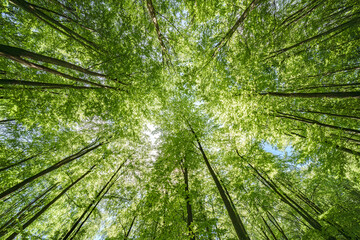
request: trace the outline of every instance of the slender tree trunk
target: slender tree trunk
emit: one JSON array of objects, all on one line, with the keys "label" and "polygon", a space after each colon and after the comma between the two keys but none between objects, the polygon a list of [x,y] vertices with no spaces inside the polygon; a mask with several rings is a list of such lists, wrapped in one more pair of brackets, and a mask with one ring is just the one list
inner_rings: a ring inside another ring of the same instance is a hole
[{"label": "slender tree trunk", "polygon": [[[101,197],[100,195],[98,200],[97,200],[96,204],[94,204],[92,208],[86,217],[81,223],[80,225],[75,232],[71,237],[70,239],[74,239],[74,238],[76,235],[80,230],[84,224],[88,219],[92,213],[96,208],[99,203],[100,203],[103,198],[111,188],[117,180],[120,177],[117,177],[117,178],[110,183],[109,183],[108,187],[105,191]],[[119,170],[120,170],[127,160],[125,160],[120,166],[118,169],[118,171],[113,175],[112,179],[116,177],[115,176]]]},{"label": "slender tree trunk", "polygon": [[127,240],[130,234],[132,228],[134,224],[135,220],[137,216],[135,215],[132,221],[128,231],[127,232],[124,238],[124,240]]},{"label": "slender tree trunk", "polygon": [[82,45],[93,50],[98,51],[99,47],[94,43],[88,40],[76,33],[72,30],[54,19],[50,17],[38,9],[37,9],[29,3],[23,0],[10,0],[11,3],[20,7],[26,11],[42,21],[57,31],[58,31],[73,39],[78,42]]},{"label": "slender tree trunk", "polygon": [[98,201],[101,195],[105,190],[107,187],[115,177],[125,163],[127,161],[124,161],[114,173],[110,178],[108,181],[102,188],[95,197],[84,211],[82,215],[76,220],[70,229],[62,239],[65,240],[69,238],[72,233],[76,228],[81,221],[90,210],[96,202],[97,201]]},{"label": "slender tree trunk", "polygon": [[39,154],[35,154],[37,155],[34,155],[30,157],[24,159],[20,161],[13,164],[11,164],[5,167],[1,168],[0,167],[0,172],[4,171],[8,169],[21,164],[38,156],[39,156]]},{"label": "slender tree trunk", "polygon": [[316,120],[306,118],[290,114],[279,112],[274,116],[281,118],[285,118],[302,122],[309,124],[314,124],[320,126],[338,130],[342,130],[348,132],[352,132],[358,135],[360,135],[360,130],[347,128],[328,124],[322,123]]},{"label": "slender tree trunk", "polygon": [[359,16],[354,18],[348,21],[333,28],[319,34],[312,37],[299,42],[289,47],[288,47],[272,52],[273,55],[272,55],[267,58],[271,58],[288,51],[294,48],[298,47],[314,40],[318,39],[322,37],[330,34],[334,32],[338,32],[336,34],[340,33],[344,31],[348,28],[352,26],[352,25],[356,25],[360,20]]},{"label": "slender tree trunk", "polygon": [[250,239],[243,224],[241,220],[239,221],[238,215],[233,208],[223,188],[214,171],[211,166],[207,157],[203,149],[199,139],[190,124],[188,123],[189,126],[194,136],[196,141],[201,152],[206,165],[215,183],[223,201],[228,213],[233,225],[239,240],[248,240]]},{"label": "slender tree trunk", "polygon": [[262,219],[266,227],[274,239],[277,240],[277,237],[276,236],[269,225],[265,219],[261,216]]},{"label": "slender tree trunk", "polygon": [[163,40],[163,35],[161,33],[159,25],[157,20],[156,13],[156,12],[153,5],[151,0],[146,0],[147,9],[148,9],[150,17],[155,27],[159,42],[163,52],[164,53],[166,54],[167,52],[167,50]]},{"label": "slender tree trunk", "polygon": [[260,95],[266,95],[280,97],[289,97],[308,98],[360,98],[360,91],[356,91],[352,92],[327,92],[307,93],[294,93],[274,92],[268,92],[260,93]]},{"label": "slender tree trunk", "polygon": [[[282,201],[288,205],[294,210],[307,222],[315,229],[321,232],[322,232],[323,228],[321,224],[315,219],[303,208],[285,193],[279,189],[277,185],[269,178],[268,179],[263,176],[259,171],[250,164],[248,164],[255,172],[259,179],[264,185],[270,189],[271,189],[279,196]],[[328,240],[335,240],[337,239],[332,236],[327,237]]]},{"label": "slender tree trunk", "polygon": [[1,237],[7,234],[8,230],[7,232],[6,228],[12,227],[16,224],[15,220],[21,218],[24,212],[28,210],[32,205],[40,199],[44,197],[44,196],[58,185],[59,184],[54,184],[54,185],[50,187],[45,191],[41,194],[39,195],[31,201],[24,207],[15,215],[4,224],[0,227],[0,237]]},{"label": "slender tree trunk", "polygon": [[309,14],[313,11],[323,3],[323,1],[314,0],[304,7],[292,14],[283,21],[280,26],[286,25],[284,26],[287,27],[296,22],[302,18]]},{"label": "slender tree trunk", "polygon": [[195,235],[192,229],[193,218],[192,207],[190,200],[189,186],[188,173],[188,169],[186,159],[184,159],[183,164],[182,170],[184,179],[185,187],[185,198],[187,210],[187,225],[189,233],[190,239],[191,240],[195,240]]},{"label": "slender tree trunk", "polygon": [[48,63],[74,70],[90,75],[99,77],[106,78],[107,76],[103,74],[95,72],[89,70],[76,65],[65,61],[50,57],[42,55],[32,52],[19,48],[0,44],[0,52],[3,53],[21,58],[26,58],[34,60]]},{"label": "slender tree trunk", "polygon": [[212,56],[213,57],[215,57],[221,48],[227,43],[238,28],[242,25],[244,21],[252,10],[254,9],[259,2],[261,2],[261,0],[253,0],[248,6],[245,10],[240,17],[233,26],[220,41],[215,47],[215,50]]},{"label": "slender tree trunk", "polygon": [[[335,148],[347,153],[357,156],[360,156],[360,152],[347,148],[346,147],[340,146],[336,144],[335,145],[332,143],[328,141],[325,141],[323,142],[327,144],[335,147]],[[299,137],[302,138],[306,138],[305,136],[298,134],[294,132],[290,132],[292,133],[289,135],[294,135]]]},{"label": "slender tree trunk", "polygon": [[10,122],[15,121],[15,119],[6,119],[4,120],[0,120],[0,124],[2,124]]},{"label": "slender tree trunk", "polygon": [[353,116],[347,115],[336,114],[332,113],[324,112],[317,111],[307,110],[297,110],[300,112],[312,113],[319,114],[327,115],[332,116],[344,118],[347,118],[356,120],[360,120],[360,117]]},{"label": "slender tree trunk", "polygon": [[[58,84],[39,82],[27,81],[12,79],[0,79],[0,85],[18,85],[22,86],[39,87],[42,89],[100,89],[97,87],[77,86],[73,85],[62,84]],[[28,88],[26,89],[30,89],[32,88]],[[19,88],[14,88],[17,89]]]},{"label": "slender tree trunk", "polygon": [[[81,180],[85,177],[92,171],[95,166],[94,164],[88,171],[67,187],[59,194],[54,198],[38,212],[22,226],[22,229],[25,229],[33,222],[39,217],[49,208],[71,188]],[[5,240],[10,240],[15,238],[18,234],[18,232],[16,232],[14,233]]]},{"label": "slender tree trunk", "polygon": [[92,85],[103,88],[112,89],[116,89],[116,88],[109,86],[100,84],[87,80],[69,75],[58,71],[48,67],[31,62],[28,61],[19,57],[8,54],[0,51],[0,56],[2,56],[17,62],[25,66],[36,69],[48,72],[62,77],[70,80],[83,83]]},{"label": "slender tree trunk", "polygon": [[268,218],[282,235],[285,240],[289,240],[288,239],[284,231],[277,221],[275,217],[268,211],[266,212],[268,217]]},{"label": "slender tree trunk", "polygon": [[92,147],[82,149],[77,153],[70,156],[62,160],[48,168],[38,173],[33,176],[26,179],[14,186],[8,189],[0,194],[0,199],[1,199],[10,194],[23,187],[27,184],[35,180],[40,177],[45,175],[59,168],[64,165],[73,161],[74,160],[79,158],[101,146],[104,143],[99,143],[96,145],[92,146],[93,144],[89,145]]}]

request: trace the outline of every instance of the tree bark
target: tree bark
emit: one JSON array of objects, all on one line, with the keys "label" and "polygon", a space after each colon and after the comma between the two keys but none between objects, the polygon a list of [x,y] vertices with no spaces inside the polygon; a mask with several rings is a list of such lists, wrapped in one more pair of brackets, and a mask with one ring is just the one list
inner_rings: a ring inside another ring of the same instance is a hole
[{"label": "tree bark", "polygon": [[11,3],[18,6],[34,16],[42,21],[57,31],[58,31],[73,39],[82,45],[87,48],[89,48],[95,51],[98,51],[99,47],[94,43],[88,40],[76,33],[72,30],[54,19],[50,17],[41,11],[37,9],[29,3],[23,0],[10,0],[10,4]]},{"label": "tree bark", "polygon": [[34,155],[30,157],[24,159],[16,163],[14,163],[2,168],[0,168],[0,172],[4,171],[10,168],[18,165],[34,158],[38,156],[39,156],[39,154],[35,154],[37,155]]},{"label": "tree bark", "polygon": [[236,214],[223,188],[220,182],[211,166],[207,157],[203,149],[199,139],[190,124],[189,122],[188,124],[190,128],[190,129],[194,136],[202,155],[206,165],[216,185],[222,199],[226,208],[233,225],[234,228],[239,239],[240,240],[248,240],[250,239],[242,222],[238,217],[238,214]]},{"label": "tree bark", "polygon": [[16,224],[15,220],[18,219],[20,219],[25,211],[26,211],[36,202],[40,199],[44,197],[44,196],[58,185],[59,184],[55,184],[49,188],[41,194],[39,195],[24,207],[15,215],[11,218],[4,224],[0,227],[0,237],[1,237],[7,234],[6,228],[12,227]]},{"label": "tree bark", "polygon": [[360,91],[356,91],[352,92],[328,92],[308,93],[294,93],[274,92],[270,92],[260,93],[260,95],[266,95],[280,97],[289,97],[308,98],[360,98]]},{"label": "tree bark", "polygon": [[90,210],[93,205],[99,200],[99,198],[101,195],[105,190],[110,183],[115,177],[125,163],[127,161],[124,161],[114,173],[108,181],[102,188],[91,202],[80,217],[76,220],[70,229],[62,239],[65,240],[69,238],[72,233],[76,228],[81,221]]},{"label": "tree bark", "polygon": [[219,51],[230,39],[235,32],[239,27],[239,26],[243,24],[244,20],[246,19],[249,14],[256,6],[262,0],[253,0],[245,10],[240,17],[233,26],[220,41],[215,47],[215,50],[212,56],[213,57],[215,57]]},{"label": "tree bark", "polygon": [[[0,79],[0,85],[18,85],[22,86],[39,87],[42,89],[100,89],[97,87],[93,87],[79,86],[63,84],[57,84],[51,83],[39,82],[27,81],[12,79]],[[28,88],[26,89],[30,89],[32,88]],[[14,88],[17,89],[19,88]]]},{"label": "tree bark", "polygon": [[[81,180],[85,177],[92,171],[95,166],[94,164],[88,171],[67,187],[59,194],[54,198],[47,204],[38,212],[22,226],[22,229],[25,229],[33,222],[39,217],[49,208],[71,188]],[[10,240],[15,238],[18,234],[18,232],[16,232],[14,233],[5,240]]]},{"label": "tree bark", "polygon": [[89,152],[103,145],[103,143],[99,143],[93,146],[92,145],[94,144],[90,144],[90,148],[86,147],[81,150],[75,154],[72,155],[62,160],[48,168],[36,174],[35,175],[24,180],[18,184],[8,189],[0,194],[0,199],[1,199],[10,194],[23,187],[27,184],[35,180],[40,177],[45,175],[59,168],[64,165],[73,161],[74,160],[79,158],[83,156]]},{"label": "tree bark", "polygon": [[88,80],[72,76],[58,71],[51,68],[45,67],[45,66],[30,62],[26,60],[19,57],[8,54],[4,52],[0,52],[0,56],[2,56],[17,62],[25,66],[36,69],[48,72],[62,77],[70,80],[83,83],[92,85],[103,88],[112,89],[116,89],[116,88],[109,86],[96,83],[92,82]]},{"label": "tree bark", "polygon": [[50,57],[42,55],[32,52],[19,48],[0,44],[0,53],[4,53],[10,55],[15,56],[19,58],[26,58],[34,60],[48,63],[74,70],[90,75],[99,77],[106,78],[107,76],[103,74],[95,72],[89,70],[76,65],[65,61]]},{"label": "tree bark", "polygon": [[188,169],[186,159],[184,158],[182,169],[184,179],[185,187],[185,197],[187,212],[187,226],[189,233],[190,240],[195,240],[195,235],[193,231],[192,232],[192,228],[191,224],[193,223],[193,218],[192,207],[190,199],[189,186],[188,173]]},{"label": "tree bark", "polygon": [[347,128],[328,124],[322,123],[318,121],[306,118],[294,115],[280,112],[276,112],[279,113],[274,116],[281,118],[285,118],[294,120],[310,124],[314,124],[320,126],[338,130],[342,130],[348,132],[352,132],[358,135],[360,135],[360,130]]},{"label": "tree bark", "polygon": [[[100,202],[110,189],[117,180],[118,178],[111,182],[108,187],[105,191],[102,196],[100,196],[96,203],[90,211],[86,217],[81,223],[77,230],[76,231],[72,236],[70,239],[72,240],[80,230],[81,229],[83,225],[87,220]],[[113,176],[115,177],[116,173],[120,170],[127,160],[125,160],[121,165],[118,170]],[[113,180],[113,177],[112,178]]]}]

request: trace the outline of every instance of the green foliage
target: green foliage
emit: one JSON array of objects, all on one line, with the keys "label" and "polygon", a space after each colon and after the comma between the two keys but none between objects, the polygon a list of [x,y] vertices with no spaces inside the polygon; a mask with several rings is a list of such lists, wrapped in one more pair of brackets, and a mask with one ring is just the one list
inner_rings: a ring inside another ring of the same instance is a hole
[{"label": "green foliage", "polygon": [[[8,0],[0,2],[0,194],[75,154],[81,155],[30,182],[0,199],[0,239],[62,239],[89,205],[95,208],[70,237],[78,239],[238,239],[236,227],[228,214],[220,188],[225,190],[227,199],[243,224],[250,239],[358,239],[360,219],[360,113],[359,53],[360,29],[359,2],[349,0],[319,0],[233,1],[200,0],[192,1],[156,0],[115,1],[61,0]],[[96,166],[86,177],[73,186],[30,224],[26,223],[95,164]],[[105,194],[98,194],[124,161],[124,165]],[[215,185],[204,154],[221,186]],[[88,152],[92,144],[103,143],[100,147]]]}]

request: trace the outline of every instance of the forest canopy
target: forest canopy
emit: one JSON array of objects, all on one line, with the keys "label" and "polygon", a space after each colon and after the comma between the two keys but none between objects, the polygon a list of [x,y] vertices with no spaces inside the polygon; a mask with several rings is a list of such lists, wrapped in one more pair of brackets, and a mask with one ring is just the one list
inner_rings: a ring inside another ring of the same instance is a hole
[{"label": "forest canopy", "polygon": [[0,239],[128,239],[241,240],[258,239],[273,240],[304,239],[311,240],[360,239],[360,2],[356,0],[191,0],[187,1],[165,0],[1,0],[0,6]]}]

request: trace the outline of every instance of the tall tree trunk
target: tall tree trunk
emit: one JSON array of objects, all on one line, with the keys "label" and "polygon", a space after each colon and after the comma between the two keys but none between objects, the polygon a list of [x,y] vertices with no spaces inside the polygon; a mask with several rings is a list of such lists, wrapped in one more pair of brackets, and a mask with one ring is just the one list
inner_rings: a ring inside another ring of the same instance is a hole
[{"label": "tall tree trunk", "polygon": [[[71,188],[81,180],[85,177],[92,171],[95,166],[94,164],[88,171],[67,187],[60,193],[54,198],[38,212],[22,226],[22,229],[25,229],[33,222],[39,217],[49,208]],[[15,232],[6,239],[6,240],[10,240],[15,238],[18,234],[18,232]]]},{"label": "tall tree trunk", "polygon": [[58,185],[59,184],[54,184],[54,185],[50,187],[45,191],[39,195],[31,201],[24,207],[15,215],[11,218],[4,224],[0,227],[0,237],[1,237],[7,234],[8,230],[7,232],[6,228],[12,227],[16,224],[15,220],[18,219],[20,219],[25,211],[26,211],[36,202],[40,199],[44,197],[44,196]]},{"label": "tall tree trunk", "polygon": [[189,122],[188,124],[190,128],[190,129],[194,136],[202,155],[206,165],[215,183],[223,201],[228,213],[239,240],[248,240],[250,239],[242,222],[238,217],[238,215],[233,208],[221,184],[210,164],[208,159],[203,149],[199,139],[190,124]]},{"label": "tall tree trunk", "polygon": [[27,184],[35,180],[40,177],[45,175],[55,170],[68,163],[72,162],[72,161],[81,157],[95,149],[103,145],[103,143],[99,143],[95,145],[93,143],[88,147],[84,148],[75,154],[72,155],[62,160],[48,168],[38,173],[33,176],[26,179],[14,186],[8,189],[0,194],[0,199],[1,199],[10,194],[23,187]]},{"label": "tall tree trunk", "polygon": [[32,52],[19,48],[0,44],[0,52],[3,53],[21,58],[26,58],[34,60],[48,63],[74,70],[90,75],[104,78],[108,77],[105,75],[100,73],[94,72],[84,68],[68,62],[58,59],[42,55]]},{"label": "tall tree trunk", "polygon": [[129,228],[124,238],[124,240],[127,240],[130,234],[132,228],[134,224],[135,220],[137,216],[135,215],[133,218],[133,219]]},{"label": "tall tree trunk", "polygon": [[19,161],[19,162],[14,163],[2,168],[0,168],[0,172],[4,171],[10,168],[21,164],[22,163],[23,163],[36,157],[40,155],[39,154],[35,154],[35,155],[29,157]]},{"label": "tall tree trunk", "polygon": [[[357,156],[360,156],[360,152],[355,150],[350,149],[342,146],[340,146],[336,144],[335,145],[332,143],[328,141],[325,141],[323,142],[331,146],[334,146],[335,148],[347,153]],[[292,132],[288,135],[293,135],[297,136],[301,138],[306,138],[306,137],[300,134],[293,132]]]},{"label": "tall tree trunk", "polygon": [[45,23],[55,30],[60,32],[72,39],[73,39],[82,45],[87,48],[89,48],[95,51],[99,51],[99,46],[83,37],[78,34],[69,28],[52,18],[47,15],[38,9],[37,9],[29,3],[23,0],[10,0],[10,4],[11,3],[20,7]]},{"label": "tall tree trunk", "polygon": [[360,120],[360,117],[347,115],[336,114],[332,113],[324,112],[317,111],[307,110],[297,110],[300,112],[312,113],[319,114],[327,115],[332,116],[344,118],[347,118],[356,120]]},{"label": "tall tree trunk", "polygon": [[72,233],[76,228],[81,221],[90,210],[93,205],[98,201],[101,195],[105,190],[107,187],[115,177],[125,163],[127,161],[124,161],[114,173],[110,178],[108,181],[102,188],[95,197],[84,211],[82,215],[75,221],[70,229],[63,238],[63,240],[68,239]]},{"label": "tall tree trunk", "polygon": [[215,57],[221,48],[227,43],[238,28],[242,25],[244,21],[252,10],[254,9],[259,2],[261,2],[261,0],[253,0],[248,6],[236,22],[233,26],[220,41],[215,47],[215,50],[212,56],[213,57]]},{"label": "tall tree trunk", "polygon": [[156,13],[156,12],[153,5],[151,0],[146,0],[147,9],[148,9],[150,17],[155,27],[159,42],[161,47],[164,54],[167,54],[167,50],[163,40],[163,35],[161,33],[159,25],[157,20]]},{"label": "tall tree trunk", "polygon": [[[73,85],[63,84],[57,84],[41,82],[26,81],[13,79],[0,79],[0,85],[18,85],[22,86],[39,87],[42,89],[100,89],[97,87],[77,86]],[[30,89],[32,88],[28,88],[26,89]],[[19,89],[17,88],[16,88],[14,89]]]},{"label": "tall tree trunk", "polygon": [[269,219],[272,224],[273,222],[273,224],[282,235],[285,240],[289,240],[288,239],[284,231],[277,221],[275,217],[268,211],[265,213],[267,213],[268,219]]},{"label": "tall tree trunk", "polygon": [[269,225],[265,219],[261,216],[262,219],[266,227],[274,239],[275,240],[277,240],[277,237],[276,236]]},{"label": "tall tree trunk", "polygon": [[187,227],[189,232],[190,240],[195,240],[195,235],[193,231],[192,232],[192,228],[191,224],[193,223],[193,219],[192,206],[190,200],[189,179],[188,181],[188,169],[186,159],[184,158],[182,169],[184,179],[185,187],[185,197],[187,212]]},{"label": "tall tree trunk", "polygon": [[327,92],[307,93],[294,93],[274,92],[268,92],[260,93],[260,95],[266,95],[280,97],[289,97],[308,98],[360,98],[360,91],[355,91],[351,92]]},{"label": "tall tree trunk", "polygon": [[109,86],[100,84],[84,79],[72,76],[68,74],[63,73],[51,68],[38,64],[31,62],[21,58],[21,57],[11,55],[4,52],[0,51],[0,56],[2,56],[17,62],[25,66],[36,69],[48,72],[62,77],[70,80],[83,83],[92,85],[103,88],[112,89],[116,89],[116,88]]},{"label": "tall tree trunk", "polygon": [[[323,228],[321,224],[315,219],[303,208],[291,198],[284,192],[269,178],[264,177],[258,170],[249,163],[248,165],[254,170],[259,180],[267,187],[275,192],[280,198],[284,203],[288,205],[294,210],[306,221],[315,229],[321,232],[323,231]],[[332,236],[327,237],[328,240],[335,240],[337,239]]]},{"label": "tall tree trunk", "polygon": [[[110,183],[109,183],[108,187],[105,191],[102,196],[99,196],[99,198],[96,203],[92,208],[86,217],[81,223],[80,225],[75,232],[71,237],[70,239],[74,239],[74,238],[76,235],[80,230],[84,224],[88,219],[92,213],[96,208],[99,203],[100,203],[103,198],[111,188],[115,182],[116,182],[119,177],[119,175],[117,178]],[[125,160],[118,169],[118,171],[116,173],[120,170],[127,160]],[[112,179],[114,178],[116,174],[114,174],[112,178]]]},{"label": "tall tree trunk", "polygon": [[303,45],[314,40],[318,39],[322,37],[330,34],[335,32],[340,33],[344,31],[353,25],[357,25],[360,20],[360,17],[356,17],[352,19],[333,28],[325,31],[319,34],[299,42],[291,46],[272,52],[273,55],[270,56],[266,59],[274,57],[278,55],[286,52],[292,49]]},{"label": "tall tree trunk", "polygon": [[279,113],[275,115],[275,117],[284,118],[294,120],[301,122],[303,122],[309,124],[314,124],[320,126],[338,130],[342,130],[348,132],[352,132],[358,135],[360,135],[360,130],[342,127],[337,126],[328,124],[322,123],[316,120],[311,119],[298,116],[290,114],[280,112],[276,112]]}]

